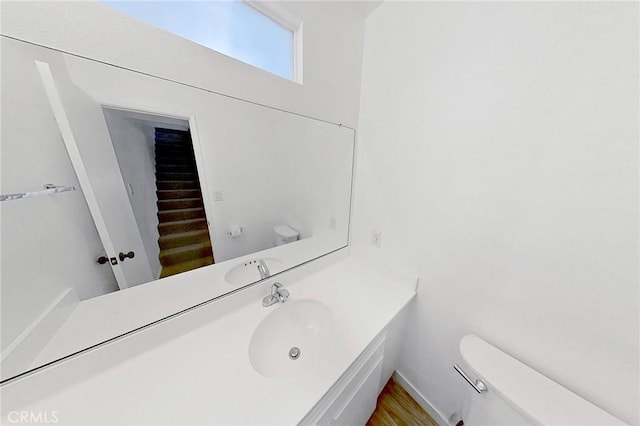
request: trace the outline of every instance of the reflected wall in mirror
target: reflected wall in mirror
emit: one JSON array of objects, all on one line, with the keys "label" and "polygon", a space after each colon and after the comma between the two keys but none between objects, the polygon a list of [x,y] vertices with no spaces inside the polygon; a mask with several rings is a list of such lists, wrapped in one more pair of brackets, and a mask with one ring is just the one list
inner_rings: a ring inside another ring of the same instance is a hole
[{"label": "reflected wall in mirror", "polygon": [[2,226],[2,381],[9,378],[285,270],[347,245],[354,143],[354,130],[263,106],[2,37],[2,194],[36,191],[44,184],[71,186],[77,190],[0,202]]}]

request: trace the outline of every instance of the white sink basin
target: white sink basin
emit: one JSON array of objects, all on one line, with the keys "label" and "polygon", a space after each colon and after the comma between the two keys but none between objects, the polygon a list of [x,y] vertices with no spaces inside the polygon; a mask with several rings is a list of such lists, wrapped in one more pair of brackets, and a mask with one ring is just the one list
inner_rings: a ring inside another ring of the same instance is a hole
[{"label": "white sink basin", "polygon": [[262,259],[257,259],[247,260],[238,264],[229,270],[225,275],[225,280],[230,284],[234,286],[241,286],[250,284],[258,281],[261,279],[258,267],[261,260],[266,264],[271,274],[281,272],[283,263],[281,260],[274,258],[262,258]]},{"label": "white sink basin", "polygon": [[[303,371],[315,368],[314,364],[321,360],[323,353],[331,350],[330,340],[333,326],[333,316],[327,307],[318,301],[310,300],[300,300],[281,303],[267,309],[276,309],[264,318],[253,333],[249,346],[249,356],[252,365],[261,375],[272,378],[283,378],[293,376]],[[297,357],[290,357],[290,353],[293,348],[298,348]]]}]

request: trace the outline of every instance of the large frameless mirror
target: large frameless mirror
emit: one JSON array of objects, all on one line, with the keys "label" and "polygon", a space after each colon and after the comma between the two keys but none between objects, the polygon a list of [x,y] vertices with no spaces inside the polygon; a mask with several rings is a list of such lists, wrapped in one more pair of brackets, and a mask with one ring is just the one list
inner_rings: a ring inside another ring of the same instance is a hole
[{"label": "large frameless mirror", "polygon": [[3,37],[2,42],[2,169],[1,181],[2,271],[2,381],[19,374],[271,276],[347,245],[354,146],[354,130],[248,102]]}]

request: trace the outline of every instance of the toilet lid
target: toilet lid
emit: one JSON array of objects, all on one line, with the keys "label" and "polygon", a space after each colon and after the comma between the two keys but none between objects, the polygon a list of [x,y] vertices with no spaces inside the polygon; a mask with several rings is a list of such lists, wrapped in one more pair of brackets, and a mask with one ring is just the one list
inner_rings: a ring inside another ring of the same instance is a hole
[{"label": "toilet lid", "polygon": [[280,225],[274,227],[275,232],[279,235],[286,238],[294,237],[298,237],[299,233],[288,226],[284,225]]}]

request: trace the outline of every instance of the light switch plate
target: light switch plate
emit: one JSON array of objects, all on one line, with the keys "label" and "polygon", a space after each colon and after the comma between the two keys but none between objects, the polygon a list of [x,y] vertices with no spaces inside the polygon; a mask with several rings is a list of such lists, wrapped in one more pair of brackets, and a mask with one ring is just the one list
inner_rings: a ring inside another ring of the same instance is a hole
[{"label": "light switch plate", "polygon": [[382,233],[379,231],[374,230],[371,234],[371,245],[377,248],[380,248],[381,246],[381,241]]}]

